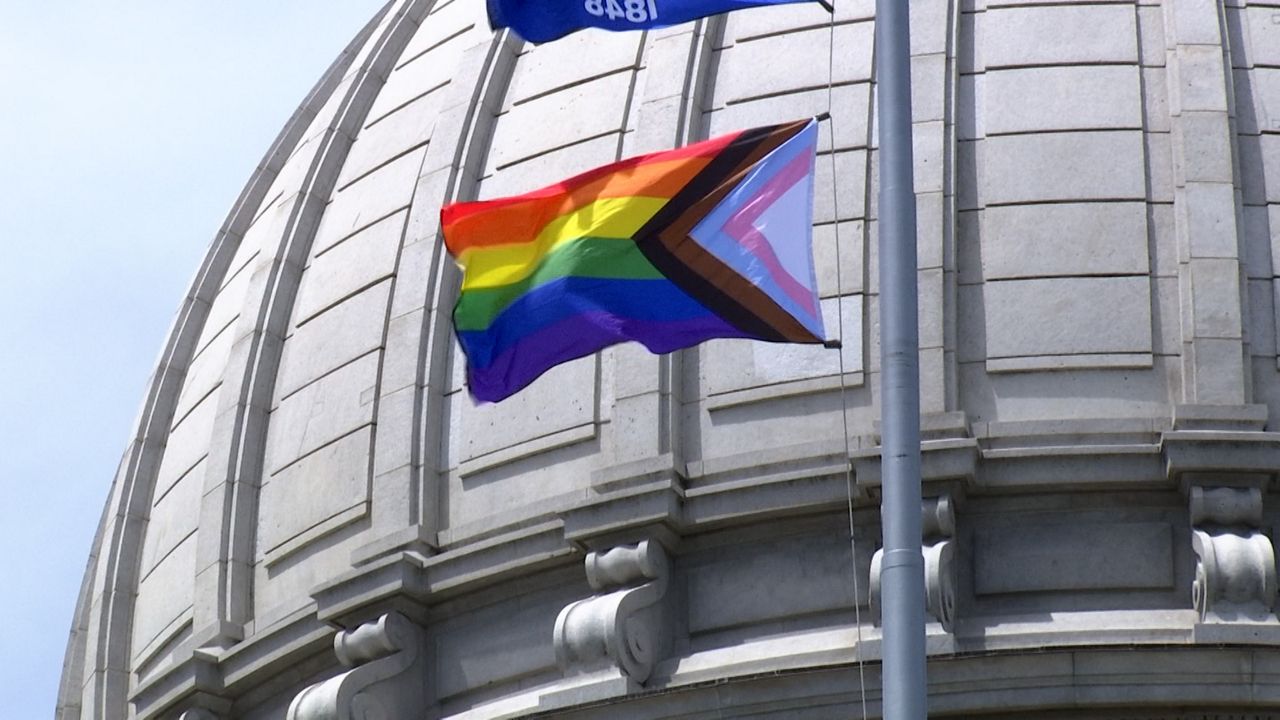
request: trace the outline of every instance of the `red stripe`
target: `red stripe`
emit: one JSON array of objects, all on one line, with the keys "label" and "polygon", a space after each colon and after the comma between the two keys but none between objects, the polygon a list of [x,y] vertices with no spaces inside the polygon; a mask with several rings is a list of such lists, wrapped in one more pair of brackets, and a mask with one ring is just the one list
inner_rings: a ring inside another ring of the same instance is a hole
[{"label": "red stripe", "polygon": [[441,221],[446,233],[452,225],[469,216],[513,204],[568,194],[580,187],[591,183],[605,176],[649,163],[715,155],[742,133],[735,132],[680,148],[632,157],[591,170],[526,194],[482,201],[454,203],[441,209]]}]

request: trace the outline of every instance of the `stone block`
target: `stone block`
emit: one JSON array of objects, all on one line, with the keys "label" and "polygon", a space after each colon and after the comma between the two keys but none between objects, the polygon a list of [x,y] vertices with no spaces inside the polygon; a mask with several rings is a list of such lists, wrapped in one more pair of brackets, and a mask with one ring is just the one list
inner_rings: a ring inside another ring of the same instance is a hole
[{"label": "stone block", "polygon": [[947,152],[944,123],[940,121],[914,123],[912,129],[914,172],[913,178],[915,193],[942,193],[944,186],[944,174],[946,167],[946,156]]},{"label": "stone block", "polygon": [[1024,68],[986,72],[984,103],[984,131],[989,134],[1057,130],[1142,128],[1142,113],[1139,68],[1133,65],[1097,65]]},{"label": "stone block", "polygon": [[351,524],[325,535],[304,551],[291,554],[276,563],[258,562],[253,567],[253,605],[252,614],[256,628],[270,627],[305,608],[315,608],[311,594],[317,586],[350,571],[352,551],[370,539],[359,534],[363,524]]},{"label": "stone block", "polygon": [[918,292],[918,339],[920,348],[942,348],[944,341],[944,322],[945,302],[944,271],[939,267],[917,272]]},{"label": "stone block", "polygon": [[1164,67],[1166,59],[1166,49],[1164,11],[1159,5],[1138,5],[1137,10],[1137,22],[1139,30],[1140,50],[1140,63],[1146,67]]},{"label": "stone block", "polygon": [[[833,81],[840,84],[870,81],[874,27],[869,21],[836,26],[835,35],[836,47],[842,49],[834,55],[835,66],[829,66],[830,46],[830,30],[825,26],[743,41],[715,53],[712,59],[716,80],[711,94],[709,108],[714,109],[745,100],[827,86],[830,67]],[[780,57],[789,58],[787,63],[775,62]]]},{"label": "stone block", "polygon": [[[373,485],[382,491],[379,497],[409,495],[410,485],[416,482],[412,466],[418,459],[416,453],[419,443],[418,437],[421,433],[418,408],[423,400],[416,386],[407,386],[391,392],[382,391],[375,420],[378,429],[374,451]],[[397,508],[387,514],[410,515],[415,511],[406,500],[398,503]],[[377,523],[384,525],[387,518],[376,518]],[[397,475],[396,470],[404,470],[403,474]]]},{"label": "stone block", "polygon": [[361,291],[296,328],[285,341],[276,382],[276,398],[286,398],[308,384],[361,356],[382,347],[391,282],[383,281],[378,284]]},{"label": "stone block", "polygon": [[956,210],[978,210],[982,205],[980,198],[980,179],[987,149],[987,142],[971,141],[959,141],[956,150]]},{"label": "stone block", "polygon": [[956,213],[955,237],[957,280],[958,285],[969,285],[983,282],[983,266],[981,249],[984,236],[980,229],[986,211],[971,210]]},{"label": "stone block", "polygon": [[1146,195],[1143,156],[1143,134],[1139,131],[1099,131],[1086,133],[1071,132],[992,137],[986,140],[979,170],[982,197],[988,205],[1024,202],[1100,199],[1110,200],[1144,199]]},{"label": "stone block", "polygon": [[1147,274],[1148,268],[1147,212],[1144,202],[1119,202],[1115,203],[1058,203],[1046,205],[1023,205],[991,207],[986,210],[983,224],[981,257],[983,278],[989,280],[1074,275]]},{"label": "stone block", "polygon": [[335,195],[325,208],[312,247],[312,253],[320,253],[361,230],[409,205],[418,172],[421,167],[425,148],[419,148],[383,165]]},{"label": "stone block", "polygon": [[1192,287],[1193,331],[1196,338],[1239,339],[1242,335],[1240,272],[1238,262],[1231,258],[1218,259],[1196,259],[1189,263]]},{"label": "stone block", "polygon": [[394,273],[407,213],[400,212],[376,223],[353,235],[311,260],[302,277],[294,312],[294,324],[304,323]]},{"label": "stone block", "polygon": [[477,197],[485,199],[521,194],[543,187],[618,159],[618,150],[621,140],[619,132],[592,139],[525,160],[501,170],[494,170],[481,181]]},{"label": "stone block", "polygon": [[532,98],[563,90],[609,74],[637,67],[644,37],[642,33],[609,33],[599,30],[590,29],[571,34],[561,40],[532,47],[516,63],[507,92],[504,97],[504,108],[520,104]]},{"label": "stone block", "polygon": [[1169,203],[1174,202],[1175,184],[1174,155],[1172,151],[1171,133],[1144,133],[1143,140],[1146,159],[1147,185],[1147,198],[1150,202]]},{"label": "stone block", "polygon": [[384,396],[388,393],[415,385],[419,382],[423,359],[421,352],[423,334],[427,332],[425,310],[419,309],[391,318],[386,325],[386,333],[383,364],[381,372],[380,391]]},{"label": "stone block", "polygon": [[1176,181],[1178,185],[1190,182],[1214,182],[1231,183],[1233,178],[1231,136],[1228,115],[1224,112],[1198,112],[1188,111],[1182,113],[1173,124],[1173,145],[1176,155],[1175,167],[1178,171]]},{"label": "stone block", "polygon": [[944,196],[941,191],[916,193],[917,259],[917,267],[923,269],[942,268],[946,260],[944,253],[945,236],[944,219],[947,209]]},{"label": "stone block", "polygon": [[469,42],[464,43],[464,47],[482,39],[487,41],[489,37],[487,17],[484,7],[471,3],[458,3],[448,2],[433,5],[428,15],[423,21],[400,55],[399,65],[403,65],[440,46],[459,35],[467,35],[469,30],[476,29],[476,32],[470,33]]},{"label": "stone block", "polygon": [[[258,555],[270,558],[289,541],[299,539],[303,534],[316,535],[316,530],[326,530],[329,521],[356,507],[363,508],[369,499],[369,475],[372,428],[367,426],[329,444],[274,473],[263,483],[260,493],[258,523]],[[301,549],[299,544],[291,550]]]},{"label": "stone block", "polygon": [[826,89],[810,90],[763,98],[728,105],[703,115],[711,137],[742,129],[789,121],[808,116],[815,116],[831,108],[833,119],[819,123],[818,149],[825,152],[832,148],[831,131],[835,131],[835,149],[842,150],[865,148],[869,143],[869,121],[870,83],[857,83],[833,89],[829,103]]},{"label": "stone block", "polygon": [[956,355],[958,363],[979,363],[985,360],[987,356],[986,328],[983,285],[964,285],[957,288],[958,307],[957,312],[957,340]]},{"label": "stone block", "polygon": [[[213,300],[196,346],[197,352],[206,347],[216,337],[224,331],[234,335],[229,329],[237,319],[244,303],[251,273],[242,267],[233,275],[229,275]],[[256,259],[256,251],[250,258]]]},{"label": "stone block", "polygon": [[1261,136],[1259,144],[1265,182],[1265,201],[1272,204],[1280,204],[1280,134],[1265,134]]},{"label": "stone block", "polygon": [[[637,96],[646,105],[662,100],[673,101],[676,109],[686,104],[685,94],[695,83],[690,76],[690,70],[701,54],[705,44],[704,36],[694,33],[691,25],[682,31],[679,27],[667,27],[664,35],[653,34],[649,37],[642,56],[644,65],[643,88],[637,92]],[[669,122],[679,117],[681,112],[677,109],[675,113],[664,112],[659,115]],[[640,128],[645,127],[642,121]]]},{"label": "stone block", "polygon": [[1161,355],[1175,356],[1181,353],[1183,335],[1180,328],[1180,286],[1177,277],[1158,277],[1152,279],[1154,290],[1156,312],[1153,317],[1153,336],[1155,345],[1154,352]]},{"label": "stone block", "polygon": [[592,423],[596,419],[597,396],[596,379],[598,359],[593,355],[554,367],[520,392],[498,404],[473,404],[469,397],[456,404],[451,418],[450,459],[453,465],[564,430]]},{"label": "stone block", "polygon": [[1172,527],[1166,522],[1086,522],[1056,523],[1038,518],[1028,518],[1025,523],[991,524],[974,531],[974,593],[980,596],[1018,593],[1105,590],[1172,590],[1174,581]]},{"label": "stone block", "polygon": [[829,223],[815,226],[813,230],[813,247],[815,268],[820,295],[825,298],[843,294],[861,292],[866,284],[865,250],[866,236],[864,221],[841,222],[838,229],[839,253],[837,253],[837,224]]},{"label": "stone block", "polygon": [[540,672],[554,672],[556,662],[551,637],[557,614],[564,605],[591,594],[584,581],[567,582],[557,587],[519,595],[498,603],[465,612],[433,626],[435,637],[434,685],[439,700],[444,701],[472,690]]},{"label": "stone block", "polygon": [[1270,230],[1269,237],[1273,271],[1276,276],[1280,276],[1280,205],[1269,205],[1267,208],[1268,224]]},{"label": "stone block", "polygon": [[[806,3],[753,8],[751,12],[733,12],[725,16],[724,40],[730,44],[762,36],[778,34],[796,30],[813,28],[826,29],[832,22],[832,15],[819,5]],[[874,16],[875,0],[849,0],[835,6],[835,20],[839,23],[861,20],[871,20]]]},{"label": "stone block", "polygon": [[139,582],[137,597],[133,607],[132,652],[135,659],[147,646],[156,642],[164,631],[172,632],[178,630],[176,622],[192,608],[195,568],[196,534],[190,534]]},{"label": "stone block", "polygon": [[205,396],[188,414],[181,418],[175,418],[176,424],[170,429],[155,481],[154,497],[162,497],[181,477],[185,475],[204,457],[208,454],[214,419],[218,403],[218,393]]},{"label": "stone block", "polygon": [[1238,150],[1236,156],[1236,171],[1238,178],[1237,186],[1240,191],[1241,201],[1244,205],[1264,205],[1267,201],[1266,194],[1268,190],[1262,154],[1262,141],[1265,136],[1255,135],[1235,135]]},{"label": "stone block", "polygon": [[824,300],[822,306],[827,336],[844,338],[844,347],[838,351],[815,345],[772,343],[750,340],[720,340],[703,345],[701,369],[703,390],[709,396],[751,388],[839,374],[841,355],[846,373],[862,371],[863,299],[859,294],[843,298],[843,327],[839,323],[840,313],[835,298]]},{"label": "stone block", "polygon": [[948,58],[945,52],[938,52],[925,55],[914,56],[911,61],[912,87],[912,118],[915,123],[946,120],[946,93],[948,82]]},{"label": "stone block", "polygon": [[368,353],[313,382],[281,401],[271,412],[266,441],[266,470],[272,474],[321,447],[372,422],[372,410],[376,394],[377,372],[380,353]]},{"label": "stone block", "polygon": [[963,75],[959,77],[957,94],[960,99],[955,108],[955,132],[957,140],[961,141],[979,139],[985,136],[985,95],[986,73],[974,75]]},{"label": "stone block", "polygon": [[[832,527],[828,533],[799,535],[728,546],[691,555],[681,561],[688,586],[688,630],[694,634],[815,613],[850,608],[855,602],[847,528]],[[769,582],[760,582],[763,577],[771,578]]]},{"label": "stone block", "polygon": [[1267,207],[1257,206],[1245,206],[1240,209],[1243,232],[1241,238],[1241,255],[1247,278],[1269,278],[1273,276],[1272,258],[1270,243],[1270,228]]},{"label": "stone block", "polygon": [[1275,315],[1276,283],[1269,278],[1264,280],[1248,280],[1249,314],[1249,324],[1247,331],[1250,354],[1255,357],[1276,358],[1276,328]]},{"label": "stone block", "polygon": [[1148,132],[1170,132],[1171,128],[1169,109],[1169,93],[1167,84],[1168,72],[1162,67],[1151,68],[1143,67],[1141,71],[1143,126]]},{"label": "stone block", "polygon": [[[469,33],[463,33],[447,39],[427,51],[414,56],[402,56],[410,59],[396,67],[372,104],[365,123],[379,122],[394,111],[429,93],[443,95],[444,89],[455,75],[464,50],[475,39]],[[433,31],[428,29],[418,34]],[[429,28],[430,22],[422,27]]]},{"label": "stone block", "polygon": [[180,420],[222,383],[234,334],[234,324],[229,324],[210,339],[208,344],[199,350],[191,361],[183,382],[173,414],[174,420]]},{"label": "stone block", "polygon": [[993,281],[983,285],[988,357],[994,358],[1117,353],[1150,353],[1152,347],[1150,282],[1146,276],[1130,277],[1080,278],[1070,277]]},{"label": "stone block", "polygon": [[949,49],[950,29],[950,14],[952,7],[950,0],[926,0],[911,4],[909,16],[912,30],[910,38],[910,52],[915,63],[915,57],[935,53],[944,53]]},{"label": "stone block", "polygon": [[1179,253],[1177,247],[1177,235],[1174,206],[1170,204],[1160,203],[1149,203],[1147,207],[1150,244],[1154,276],[1176,276],[1179,271]]},{"label": "stone block", "polygon": [[201,496],[203,489],[206,463],[203,459],[198,465],[185,475],[166,492],[153,498],[153,505],[147,522],[140,564],[140,574],[144,577],[183,540],[196,530]]},{"label": "stone block", "polygon": [[833,162],[830,154],[820,153],[815,162],[814,221],[817,225],[835,221],[837,208],[842,221],[862,218],[866,216],[868,170],[866,149],[836,153],[834,158],[835,176],[840,180],[835,184],[834,197],[832,189]]},{"label": "stone block", "polygon": [[1277,19],[1278,10],[1274,7],[1265,7],[1251,4],[1242,11],[1246,14],[1250,53],[1249,64],[1280,67],[1280,23]]},{"label": "stone block", "polygon": [[1191,182],[1178,190],[1176,207],[1181,215],[1180,233],[1185,233],[1184,247],[1188,248],[1192,258],[1236,258],[1239,253],[1236,219],[1235,191],[1231,183],[1211,182]]},{"label": "stone block", "polygon": [[613,346],[603,353],[602,359],[613,366],[614,390],[615,404],[622,399],[639,395],[649,395],[662,390],[661,385],[665,384],[661,379],[663,365],[676,359],[653,354],[638,343],[624,343]]},{"label": "stone block", "polygon": [[614,437],[612,459],[615,463],[642,462],[649,460],[659,454],[666,443],[670,442],[668,415],[666,403],[654,393],[646,395],[619,398],[613,405],[610,429]]},{"label": "stone block", "polygon": [[985,68],[982,52],[984,44],[984,30],[987,13],[983,12],[978,13],[964,12],[958,16],[959,38],[973,38],[968,42],[961,42],[956,51],[956,59],[957,69],[963,75],[982,72]]},{"label": "stone block", "polygon": [[1245,134],[1253,134],[1263,132],[1280,133],[1280,68],[1270,67],[1258,67],[1247,70],[1233,70],[1236,118],[1238,123],[1238,132]]},{"label": "stone block", "polygon": [[636,76],[633,71],[622,71],[560,90],[514,106],[497,120],[490,145],[489,166],[500,169],[543,153],[623,130],[625,123],[625,99],[630,93]]},{"label": "stone block", "polygon": [[1186,381],[1188,388],[1187,397],[1196,403],[1207,404],[1241,404],[1246,403],[1243,347],[1239,339],[1198,338],[1184,345],[1184,354],[1191,367],[1191,372]]},{"label": "stone block", "polygon": [[1171,108],[1176,115],[1187,111],[1227,111],[1225,72],[1221,48],[1217,46],[1189,45],[1178,45],[1175,54],[1176,61],[1172,67],[1172,74],[1176,81],[1171,88],[1174,101]]},{"label": "stone block", "polygon": [[1132,4],[1090,5],[1072,3],[1067,5],[1018,7],[991,9],[984,14],[981,54],[987,69],[1009,66],[1054,65],[1081,63],[1138,63],[1136,15]]},{"label": "stone block", "polygon": [[1219,0],[1181,0],[1170,6],[1171,13],[1172,39],[1178,44],[1218,45],[1222,41],[1219,18]]},{"label": "stone block", "polygon": [[365,127],[360,131],[339,173],[336,188],[343,188],[396,157],[427,142],[430,138],[446,94],[443,86],[428,91],[412,100],[406,105],[391,111],[376,122]]}]

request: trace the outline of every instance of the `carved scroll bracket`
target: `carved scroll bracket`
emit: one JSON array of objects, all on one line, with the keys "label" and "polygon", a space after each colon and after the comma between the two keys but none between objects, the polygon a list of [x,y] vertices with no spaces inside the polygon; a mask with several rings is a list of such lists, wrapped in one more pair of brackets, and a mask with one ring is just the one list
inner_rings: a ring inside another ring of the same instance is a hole
[{"label": "carved scroll bracket", "polygon": [[392,612],[352,630],[339,633],[334,639],[334,650],[340,662],[349,670],[337,676],[308,687],[294,697],[287,714],[287,720],[392,720],[396,718],[417,716],[427,704],[425,670],[417,667],[422,661],[422,630],[398,612]]},{"label": "carved scroll bracket", "polygon": [[1260,531],[1262,520],[1262,493],[1259,488],[1191,487],[1190,492],[1190,516],[1192,527],[1192,545],[1197,557],[1196,573],[1192,588],[1193,604],[1202,621],[1268,620],[1277,595],[1276,555],[1269,538]]},{"label": "carved scroll bracket", "polygon": [[[927,498],[922,501],[922,550],[925,568],[926,609],[930,617],[941,625],[944,631],[950,633],[954,631],[955,606],[955,569],[953,539],[955,532],[955,521],[953,504],[949,493],[933,498]],[[879,617],[880,599],[880,572],[884,550],[879,548],[873,555],[870,568],[870,584],[871,602]]]},{"label": "carved scroll bracket", "polygon": [[585,672],[613,665],[632,681],[642,683],[648,679],[656,663],[669,649],[672,632],[664,604],[670,579],[669,561],[661,545],[654,541],[646,540],[635,545],[615,547],[605,552],[590,552],[585,561],[587,579],[596,595],[567,605],[558,615],[554,629],[554,645],[558,663],[565,672]]}]

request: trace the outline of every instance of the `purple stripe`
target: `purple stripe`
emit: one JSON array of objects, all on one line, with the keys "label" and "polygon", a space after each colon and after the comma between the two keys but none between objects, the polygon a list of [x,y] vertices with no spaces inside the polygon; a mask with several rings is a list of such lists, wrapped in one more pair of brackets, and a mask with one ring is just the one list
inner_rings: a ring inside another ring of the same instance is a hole
[{"label": "purple stripe", "polygon": [[566,361],[586,356],[611,345],[629,341],[639,342],[653,353],[666,353],[692,346],[713,338],[731,338],[750,337],[713,314],[676,321],[633,320],[604,313],[585,313],[570,317],[542,329],[522,339],[497,356],[489,366],[480,368],[468,365],[468,378],[471,394],[479,401],[497,402],[524,388],[552,367]]}]

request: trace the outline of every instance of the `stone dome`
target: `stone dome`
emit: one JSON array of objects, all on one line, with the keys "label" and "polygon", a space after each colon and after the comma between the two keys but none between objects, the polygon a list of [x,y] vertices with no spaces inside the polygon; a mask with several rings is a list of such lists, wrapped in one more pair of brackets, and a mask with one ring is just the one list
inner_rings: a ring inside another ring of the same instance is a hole
[{"label": "stone dome", "polygon": [[[282,130],[216,235],[177,314],[110,494],[73,621],[57,715],[61,718],[273,718],[721,717],[822,718],[879,715],[879,638],[871,565],[879,542],[878,379],[873,1],[838,1],[834,21],[817,3],[755,9],[643,34],[584,32],[536,48],[488,28],[481,0],[394,0],[351,42]],[[1280,6],[1258,2],[912,0],[912,34],[919,280],[931,711],[935,716],[1193,717],[1280,704],[1280,622],[1275,615],[1280,453],[1280,354],[1276,343],[1280,248]],[[448,320],[459,278],[439,239],[439,208],[449,202],[519,193],[626,156],[831,109],[819,145],[814,241],[826,316],[843,350],[722,340],[664,357],[623,345],[558,367],[501,405],[473,404]]]}]

